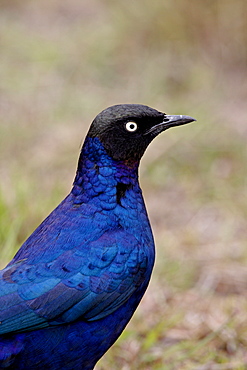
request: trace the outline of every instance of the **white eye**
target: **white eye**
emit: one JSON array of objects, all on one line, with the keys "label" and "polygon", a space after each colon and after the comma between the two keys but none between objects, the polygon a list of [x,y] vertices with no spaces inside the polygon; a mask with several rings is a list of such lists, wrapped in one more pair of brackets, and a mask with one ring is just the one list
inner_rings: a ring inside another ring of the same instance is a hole
[{"label": "white eye", "polygon": [[132,121],[128,121],[130,122],[127,122],[125,127],[127,131],[132,132],[136,131],[138,127],[136,123],[137,122]]}]

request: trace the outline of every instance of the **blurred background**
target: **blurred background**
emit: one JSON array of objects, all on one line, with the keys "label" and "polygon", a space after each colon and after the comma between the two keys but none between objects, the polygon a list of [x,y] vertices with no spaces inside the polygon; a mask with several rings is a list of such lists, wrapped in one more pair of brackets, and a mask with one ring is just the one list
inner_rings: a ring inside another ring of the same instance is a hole
[{"label": "blurred background", "polygon": [[167,131],[154,141],[143,158],[139,174],[157,246],[157,258],[151,284],[133,319],[117,343],[97,365],[97,370],[182,369],[214,370],[247,368],[247,243],[246,238],[247,216],[247,192],[246,188],[247,156],[246,144],[247,134],[247,4],[246,0],[169,0],[117,1],[111,0],[71,1],[47,0],[0,0],[0,240],[1,268],[5,265],[26,238],[70,190],[82,141],[93,118],[103,109],[110,105],[122,103],[141,103],[171,114],[183,114],[195,117],[197,122]]}]

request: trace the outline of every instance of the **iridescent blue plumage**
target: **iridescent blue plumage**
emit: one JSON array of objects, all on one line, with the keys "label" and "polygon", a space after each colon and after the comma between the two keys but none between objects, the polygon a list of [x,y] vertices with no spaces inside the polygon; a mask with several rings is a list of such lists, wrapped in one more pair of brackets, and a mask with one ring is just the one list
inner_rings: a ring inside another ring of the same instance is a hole
[{"label": "iridescent blue plumage", "polygon": [[[72,191],[43,222],[26,241],[6,268],[0,271],[0,368],[26,369],[92,369],[98,360],[116,340],[132,316],[148,285],[154,262],[154,244],[151,230],[138,180],[138,165],[143,152],[156,133],[144,138],[145,132],[164,122],[162,132],[167,124],[163,114],[145,106],[125,105],[112,107],[105,111],[99,123],[94,120],[81,152],[77,172]],[[127,122],[135,119],[141,129],[137,136],[123,130]],[[114,135],[121,135],[123,143],[121,148],[118,136],[118,154],[115,160]],[[134,144],[137,155],[129,154]],[[136,139],[130,145],[131,136]]]}]

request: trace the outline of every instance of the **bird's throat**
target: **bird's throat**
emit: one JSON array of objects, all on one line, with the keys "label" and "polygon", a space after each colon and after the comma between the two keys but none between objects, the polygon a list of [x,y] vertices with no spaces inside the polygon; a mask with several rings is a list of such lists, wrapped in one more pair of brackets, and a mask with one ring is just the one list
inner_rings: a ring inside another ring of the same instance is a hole
[{"label": "bird's throat", "polygon": [[138,175],[138,170],[139,162],[135,161],[115,161],[107,154],[98,138],[92,138],[88,137],[85,142],[79,159],[77,172],[72,191],[74,197],[74,202],[78,204],[91,202],[102,205],[108,209],[112,209],[117,205],[121,205],[121,201],[125,196],[127,191],[131,189],[139,190]]}]

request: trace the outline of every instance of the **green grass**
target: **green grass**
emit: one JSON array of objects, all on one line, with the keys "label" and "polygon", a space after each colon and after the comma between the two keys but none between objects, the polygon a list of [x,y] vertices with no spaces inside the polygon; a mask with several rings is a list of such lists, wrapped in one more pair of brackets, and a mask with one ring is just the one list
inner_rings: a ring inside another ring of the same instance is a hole
[{"label": "green grass", "polygon": [[164,133],[152,143],[143,159],[140,178],[156,241],[157,259],[150,287],[134,317],[118,341],[97,365],[97,369],[196,370],[242,370],[247,368],[246,348],[247,344],[247,303],[246,299],[247,263],[246,220],[247,216],[246,175],[247,171],[246,130],[246,97],[247,23],[245,19],[246,1],[229,2],[191,1],[189,7],[186,1],[170,1],[116,2],[112,0],[85,2],[75,0],[68,2],[34,0],[22,2],[17,0],[0,2],[0,33],[1,39],[0,84],[0,262],[2,267],[8,262],[25,239],[70,190],[81,143],[91,121],[100,110],[112,104],[128,102],[147,104],[171,114],[187,114],[195,117],[197,122]]}]

